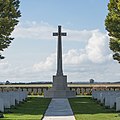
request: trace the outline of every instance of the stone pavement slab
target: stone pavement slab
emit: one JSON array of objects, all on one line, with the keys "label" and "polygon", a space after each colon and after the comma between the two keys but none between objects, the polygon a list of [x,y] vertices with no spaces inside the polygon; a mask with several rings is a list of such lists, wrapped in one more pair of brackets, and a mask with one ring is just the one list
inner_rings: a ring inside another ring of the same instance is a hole
[{"label": "stone pavement slab", "polygon": [[59,100],[57,97],[56,99],[52,99],[50,105],[48,107],[48,109],[47,109],[44,117],[43,120],[75,120],[75,118],[73,114],[72,110],[69,103],[68,99],[61,98],[63,99],[59,98]]}]

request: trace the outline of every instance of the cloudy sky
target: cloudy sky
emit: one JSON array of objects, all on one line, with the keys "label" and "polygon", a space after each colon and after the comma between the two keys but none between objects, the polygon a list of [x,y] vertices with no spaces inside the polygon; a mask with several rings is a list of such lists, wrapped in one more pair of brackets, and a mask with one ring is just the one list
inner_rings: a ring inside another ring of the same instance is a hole
[{"label": "cloudy sky", "polygon": [[52,81],[52,75],[56,74],[56,53],[57,37],[53,37],[52,33],[57,31],[57,26],[62,24],[62,30],[68,33],[67,37],[63,37],[63,54],[64,72],[68,77],[68,81],[79,82],[88,82],[92,78],[99,83],[104,81],[108,82],[116,81],[120,81],[120,66],[117,62],[112,59],[112,52],[109,48],[109,37],[105,29],[104,22],[106,16],[108,12],[107,7],[109,0],[48,0],[21,0],[20,7],[21,12],[22,16],[19,23],[16,27],[12,35],[15,38],[10,47],[3,52],[6,58],[0,61],[0,81],[3,82],[7,80],[11,82],[30,82]]}]

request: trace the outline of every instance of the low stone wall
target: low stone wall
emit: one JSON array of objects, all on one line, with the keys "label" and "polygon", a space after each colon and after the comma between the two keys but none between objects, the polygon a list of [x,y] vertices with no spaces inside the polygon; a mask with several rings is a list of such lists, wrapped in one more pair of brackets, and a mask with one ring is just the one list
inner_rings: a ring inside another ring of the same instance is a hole
[{"label": "low stone wall", "polygon": [[[110,91],[108,90],[112,91],[111,90],[113,91],[120,90],[120,84],[68,84],[68,86],[71,90],[76,91],[76,95],[91,95],[92,91],[92,89],[99,90],[106,90]],[[49,89],[52,85],[50,84],[32,84],[28,85],[29,84],[25,85],[0,85],[0,91],[11,91],[11,90],[15,91],[19,89],[19,90],[23,91],[27,91],[29,95],[43,95],[44,91]]]}]

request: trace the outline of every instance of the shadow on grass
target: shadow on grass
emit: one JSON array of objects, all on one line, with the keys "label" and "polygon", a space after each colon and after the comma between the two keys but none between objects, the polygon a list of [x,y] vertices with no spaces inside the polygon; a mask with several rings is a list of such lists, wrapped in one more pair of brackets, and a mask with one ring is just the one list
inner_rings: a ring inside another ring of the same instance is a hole
[{"label": "shadow on grass", "polygon": [[8,110],[12,113],[4,113],[7,114],[12,115],[12,114],[17,117],[22,116],[31,115],[35,116],[33,115],[44,115],[45,112],[51,100],[51,99],[44,98],[38,97],[29,97],[28,99],[27,97],[27,102],[21,103],[15,107],[14,107]]},{"label": "shadow on grass", "polygon": [[103,106],[102,106],[95,101],[90,97],[76,97],[78,98],[73,98],[69,99],[69,101],[73,111],[74,111],[74,114],[92,114],[107,113],[115,113],[115,109],[108,109]]}]

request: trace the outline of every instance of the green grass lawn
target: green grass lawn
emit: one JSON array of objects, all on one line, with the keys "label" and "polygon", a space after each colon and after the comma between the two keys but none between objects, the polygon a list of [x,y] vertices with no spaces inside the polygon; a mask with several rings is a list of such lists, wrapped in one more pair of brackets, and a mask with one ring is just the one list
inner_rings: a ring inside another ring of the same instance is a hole
[{"label": "green grass lawn", "polygon": [[78,98],[73,98],[69,99],[70,104],[74,113],[76,120],[120,120],[120,114],[115,112],[115,109],[107,109],[103,106],[99,105],[101,104],[95,103],[97,102],[91,99],[93,98],[89,97],[76,97]]},{"label": "green grass lawn", "polygon": [[48,99],[40,97],[29,97],[27,101],[27,102],[22,103],[15,108],[10,109],[11,113],[6,113],[4,114],[4,118],[0,120],[8,120],[6,119],[13,120],[28,120],[26,119],[33,120],[38,120],[42,119],[43,116],[49,104],[51,99]]}]

